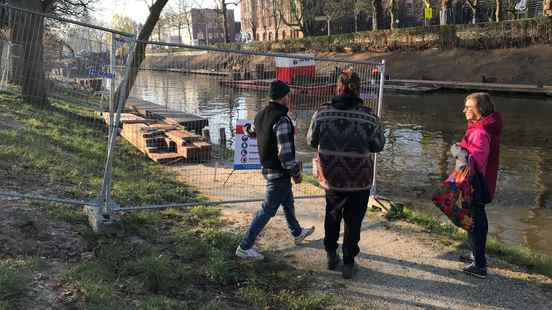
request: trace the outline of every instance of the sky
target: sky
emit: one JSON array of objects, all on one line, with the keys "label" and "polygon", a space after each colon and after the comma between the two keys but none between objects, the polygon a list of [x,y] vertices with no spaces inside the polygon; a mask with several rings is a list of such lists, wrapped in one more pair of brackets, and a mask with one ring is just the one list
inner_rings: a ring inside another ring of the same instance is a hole
[{"label": "sky", "polygon": [[[124,15],[128,16],[139,23],[144,23],[149,13],[145,0],[98,0],[94,8],[95,10],[92,14],[94,17],[100,20],[107,25],[111,25],[112,16],[116,14],[119,15]],[[215,8],[215,0],[189,0],[193,7],[211,8]],[[234,9],[234,13],[236,20],[240,19],[239,7],[235,7],[229,6],[230,9]],[[166,7],[172,4],[176,4],[176,0],[169,0]]]}]

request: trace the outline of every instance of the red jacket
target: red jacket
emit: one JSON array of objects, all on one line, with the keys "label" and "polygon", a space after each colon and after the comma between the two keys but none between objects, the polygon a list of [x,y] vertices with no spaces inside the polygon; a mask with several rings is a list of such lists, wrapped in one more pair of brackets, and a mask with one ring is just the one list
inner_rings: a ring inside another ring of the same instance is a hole
[{"label": "red jacket", "polygon": [[500,143],[503,125],[502,115],[497,111],[477,121],[469,122],[466,133],[459,144],[462,148],[466,149],[474,161],[477,169],[483,176],[487,187],[490,200],[494,198],[496,187],[497,175],[499,166],[500,148]]}]

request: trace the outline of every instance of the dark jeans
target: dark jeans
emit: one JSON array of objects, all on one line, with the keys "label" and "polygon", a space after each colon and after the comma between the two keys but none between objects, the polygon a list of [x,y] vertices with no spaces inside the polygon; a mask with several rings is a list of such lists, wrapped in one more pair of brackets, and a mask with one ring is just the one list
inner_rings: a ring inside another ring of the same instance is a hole
[{"label": "dark jeans", "polygon": [[240,247],[245,250],[251,249],[258,235],[264,228],[268,222],[276,213],[280,205],[282,205],[287,223],[292,235],[297,238],[301,233],[302,229],[297,220],[295,215],[291,179],[290,177],[286,177],[267,181],[266,196],[262,204],[261,208],[257,213],[243,239],[240,244]]},{"label": "dark jeans", "polygon": [[468,237],[470,245],[474,255],[475,259],[476,266],[482,268],[486,268],[487,266],[485,250],[488,231],[488,222],[484,204],[478,203],[474,203],[471,207],[472,215],[474,219],[474,226],[471,232],[468,232]]},{"label": "dark jeans", "polygon": [[362,222],[366,212],[370,193],[369,191],[353,192],[344,192],[326,191],[326,209],[324,226],[325,230],[324,245],[327,252],[335,252],[338,247],[338,242],[339,237],[341,220],[344,219],[344,233],[342,251],[343,249],[343,260],[344,264],[350,265],[354,263],[354,259],[358,254],[360,250],[358,246],[360,239],[360,231]]}]

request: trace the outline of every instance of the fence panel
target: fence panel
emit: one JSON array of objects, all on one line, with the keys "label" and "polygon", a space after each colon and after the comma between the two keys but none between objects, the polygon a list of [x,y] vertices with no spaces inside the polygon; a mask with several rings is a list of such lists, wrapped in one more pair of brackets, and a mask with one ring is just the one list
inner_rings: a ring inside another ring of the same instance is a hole
[{"label": "fence panel", "polygon": [[[147,47],[147,56],[141,66],[125,109],[124,117],[131,119],[142,118],[142,124],[134,120],[123,122],[122,137],[136,145],[149,157],[164,164],[184,182],[216,202],[232,202],[263,199],[266,183],[259,169],[247,169],[252,157],[258,156],[256,148],[249,138],[242,134],[242,121],[252,122],[255,116],[269,101],[268,92],[270,81],[277,78],[287,82],[291,89],[291,101],[290,114],[296,125],[296,143],[297,157],[304,162],[305,182],[294,186],[296,199],[307,198],[324,194],[312,176],[311,161],[315,152],[306,144],[306,135],[312,115],[322,104],[328,103],[335,94],[337,76],[346,68],[351,68],[360,75],[362,82],[361,96],[367,105],[378,111],[381,76],[384,66],[380,63],[358,62],[319,57],[304,54],[298,55],[263,53],[202,47],[180,47],[174,44],[156,43],[150,42]],[[113,180],[115,187],[118,180]]]},{"label": "fence panel", "polygon": [[[7,168],[0,184],[0,195],[10,194],[15,197],[43,195],[51,201],[67,201],[78,205],[97,199],[107,212],[114,201],[123,207],[134,207],[148,196],[148,188],[159,185],[148,182],[152,170],[124,173],[128,168],[128,152],[121,152],[120,148],[135,148],[151,159],[164,165],[163,169],[174,172],[180,180],[217,203],[262,200],[266,183],[255,163],[257,150],[252,140],[242,134],[242,122],[251,122],[255,116],[268,102],[269,82],[276,78],[286,81],[291,87],[290,115],[296,125],[296,143],[297,157],[304,162],[305,182],[295,186],[296,198],[307,198],[323,194],[311,175],[313,151],[306,143],[306,132],[314,111],[331,100],[336,91],[336,79],[343,70],[350,68],[361,76],[362,84],[361,96],[367,105],[380,112],[384,70],[384,64],[320,57],[313,55],[291,55],[187,46],[155,42],[134,42],[134,36],[75,21],[0,5],[0,86],[4,92],[17,95],[16,104],[1,102],[2,111],[21,123],[26,137],[32,136],[25,148],[20,149],[17,129],[2,129],[0,158],[12,163],[19,155],[22,164]],[[133,56],[134,44],[145,44],[146,54],[143,63]],[[44,113],[31,113],[23,107],[33,102],[44,109]],[[166,207],[176,201],[162,201],[153,196],[146,201]],[[133,183],[139,193],[129,194],[127,178],[139,181]],[[47,154],[48,166],[38,162],[39,155]],[[52,136],[60,138],[54,144],[47,139]],[[22,170],[30,179],[20,178]],[[52,132],[61,127],[65,132]],[[127,91],[131,96],[125,101]]]},{"label": "fence panel", "polygon": [[[5,128],[0,126],[0,159],[8,166],[1,173],[0,193],[15,192],[20,194],[47,195],[55,196],[57,200],[88,200],[96,199],[102,184],[107,143],[104,118],[109,120],[113,94],[123,81],[122,77],[132,36],[76,21],[72,21],[58,17],[29,11],[0,4],[0,90],[9,96],[1,102],[0,114],[12,119],[17,126]],[[48,139],[53,136],[60,139],[52,142]],[[48,166],[40,161],[48,158]],[[25,140],[25,147],[21,147],[21,139]],[[56,132],[57,128],[63,128],[63,133]],[[34,103],[34,109],[25,108]],[[71,182],[65,177],[71,174]]]}]

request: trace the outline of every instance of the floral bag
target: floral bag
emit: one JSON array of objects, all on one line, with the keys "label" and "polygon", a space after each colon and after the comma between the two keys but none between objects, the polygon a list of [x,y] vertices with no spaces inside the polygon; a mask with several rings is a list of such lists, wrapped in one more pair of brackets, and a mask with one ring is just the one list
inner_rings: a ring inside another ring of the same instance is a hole
[{"label": "floral bag", "polygon": [[437,208],[438,207],[453,223],[453,224],[467,231],[471,231],[473,227],[473,218],[471,214],[470,204],[473,196],[474,190],[470,181],[470,170],[469,165],[459,170],[454,170],[445,181],[442,182],[438,189],[433,195],[432,200]]}]

